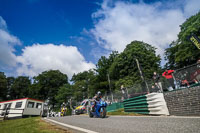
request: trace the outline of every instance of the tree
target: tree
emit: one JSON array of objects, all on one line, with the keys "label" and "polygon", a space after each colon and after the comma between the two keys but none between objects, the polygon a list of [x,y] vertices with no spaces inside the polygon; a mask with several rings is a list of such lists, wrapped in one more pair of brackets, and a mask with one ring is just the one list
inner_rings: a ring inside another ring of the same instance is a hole
[{"label": "tree", "polygon": [[166,49],[165,54],[165,58],[168,62],[166,65],[167,68],[173,68],[171,69],[179,68],[196,63],[196,62],[200,57],[200,51],[188,38],[189,36],[193,34],[199,37],[200,39],[200,13],[199,11],[196,15],[192,16],[183,23],[180,27],[181,30],[178,35],[178,39],[170,44],[170,47]]},{"label": "tree", "polygon": [[55,98],[57,102],[58,105],[60,105],[64,102],[65,103],[67,103],[70,98],[72,98],[73,92],[72,86],[69,84],[64,84],[64,85],[60,87],[57,94]]},{"label": "tree", "polygon": [[[33,88],[30,90],[32,91],[31,94],[38,98],[43,100],[47,100],[48,99],[50,104],[54,107],[57,102],[56,100],[56,96],[59,90],[59,88],[65,84],[68,84],[68,79],[67,75],[62,73],[58,70],[48,70],[50,71],[45,71],[40,74],[32,79],[34,79],[34,84],[30,87]],[[32,89],[36,89],[34,92]]]},{"label": "tree", "polygon": [[84,99],[89,97],[90,99],[93,96],[98,88],[98,83],[96,79],[97,79],[94,71],[92,70],[87,71],[81,72],[77,74],[74,74],[71,80],[73,83],[72,87],[74,91],[74,99],[78,101],[82,101]]},{"label": "tree", "polygon": [[0,72],[0,101],[6,100],[7,98],[7,82],[6,77],[3,72]]},{"label": "tree", "polygon": [[11,94],[11,88],[14,83],[15,79],[14,77],[7,77],[7,87],[8,99],[12,99]]},{"label": "tree", "polygon": [[111,76],[117,81],[115,82],[116,88],[121,88],[119,87],[123,84],[125,86],[133,86],[133,84],[141,83],[140,73],[139,73],[136,61],[136,59],[138,59],[144,75],[146,79],[151,79],[154,71],[160,71],[160,61],[161,59],[159,55],[157,57],[156,52],[156,48],[146,43],[138,41],[134,41],[129,44],[128,44],[123,52],[119,54],[112,64],[109,70]]},{"label": "tree", "polygon": [[[108,92],[110,91],[109,88],[108,78],[109,70],[114,61],[117,57],[119,55],[117,51],[113,51],[109,56],[108,58],[104,56],[101,56],[101,57],[98,62],[96,66],[97,66],[96,72],[98,73],[97,76],[97,81],[99,84],[99,85],[98,89],[103,91],[104,93],[105,91]],[[111,76],[111,84],[113,87],[112,83],[113,85],[113,81]]]},{"label": "tree", "polygon": [[11,99],[23,98],[28,96],[29,91],[28,89],[31,84],[31,82],[29,78],[29,77],[24,76],[21,76],[17,77],[14,81],[14,82],[11,87],[10,94]]}]

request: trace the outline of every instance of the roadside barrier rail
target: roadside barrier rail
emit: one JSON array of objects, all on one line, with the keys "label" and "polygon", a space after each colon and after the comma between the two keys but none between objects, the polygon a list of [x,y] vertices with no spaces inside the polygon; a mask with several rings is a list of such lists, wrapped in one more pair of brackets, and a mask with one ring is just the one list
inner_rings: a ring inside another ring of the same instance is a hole
[{"label": "roadside barrier rail", "polygon": [[140,114],[144,114],[161,115],[169,115],[169,112],[164,98],[163,93],[151,93],[149,94],[140,96],[128,99],[123,101],[124,107],[124,111],[127,112],[132,112]]}]

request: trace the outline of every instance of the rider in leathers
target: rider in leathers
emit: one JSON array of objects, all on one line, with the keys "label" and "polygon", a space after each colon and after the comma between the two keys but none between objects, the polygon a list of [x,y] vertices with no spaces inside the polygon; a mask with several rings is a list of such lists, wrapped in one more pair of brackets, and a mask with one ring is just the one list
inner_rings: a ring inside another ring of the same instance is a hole
[{"label": "rider in leathers", "polygon": [[[99,102],[101,100],[102,96],[100,91],[96,92],[98,93],[93,97],[94,102],[93,111],[95,110],[97,116],[100,117],[99,108],[99,106],[97,106],[97,102]],[[96,111],[95,109],[96,107]]]}]

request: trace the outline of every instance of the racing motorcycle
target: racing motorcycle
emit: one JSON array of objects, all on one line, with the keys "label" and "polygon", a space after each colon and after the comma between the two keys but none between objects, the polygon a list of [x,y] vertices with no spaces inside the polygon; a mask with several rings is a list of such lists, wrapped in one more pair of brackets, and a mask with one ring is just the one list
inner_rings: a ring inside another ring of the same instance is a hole
[{"label": "racing motorcycle", "polygon": [[[89,112],[88,113],[90,118],[94,117],[105,118],[106,116],[106,111],[107,103],[101,99],[100,100],[100,101],[90,101]],[[94,103],[96,102],[96,104]]]}]

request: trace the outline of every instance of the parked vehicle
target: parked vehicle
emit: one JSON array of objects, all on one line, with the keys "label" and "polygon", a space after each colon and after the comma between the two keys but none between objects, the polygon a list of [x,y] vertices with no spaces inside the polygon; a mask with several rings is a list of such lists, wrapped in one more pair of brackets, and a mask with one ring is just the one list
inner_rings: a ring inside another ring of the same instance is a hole
[{"label": "parked vehicle", "polygon": [[23,99],[18,99],[6,101],[0,102],[0,116],[2,117],[6,115],[9,118],[19,117],[34,116],[41,116],[43,115],[44,101],[39,100],[30,98],[21,98]]},{"label": "parked vehicle", "polygon": [[83,114],[87,112],[87,108],[89,101],[89,99],[86,99],[82,101],[80,105],[81,106],[76,107],[75,109],[75,113],[76,115]]},{"label": "parked vehicle", "polygon": [[106,111],[107,103],[101,99],[100,101],[96,101],[96,103],[95,105],[95,101],[90,101],[89,113],[88,113],[90,118],[95,117],[105,118],[106,116]]}]

